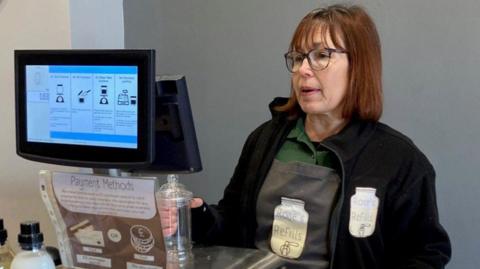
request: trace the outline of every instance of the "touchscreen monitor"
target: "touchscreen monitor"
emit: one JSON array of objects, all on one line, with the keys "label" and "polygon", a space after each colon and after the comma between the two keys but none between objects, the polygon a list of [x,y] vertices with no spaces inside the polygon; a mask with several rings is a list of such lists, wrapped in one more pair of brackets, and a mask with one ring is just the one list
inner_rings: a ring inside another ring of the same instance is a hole
[{"label": "touchscreen monitor", "polygon": [[17,153],[27,159],[58,164],[90,167],[129,168],[147,167],[152,161],[154,156],[154,135],[155,55],[154,50],[16,50],[15,55],[17,147]]}]

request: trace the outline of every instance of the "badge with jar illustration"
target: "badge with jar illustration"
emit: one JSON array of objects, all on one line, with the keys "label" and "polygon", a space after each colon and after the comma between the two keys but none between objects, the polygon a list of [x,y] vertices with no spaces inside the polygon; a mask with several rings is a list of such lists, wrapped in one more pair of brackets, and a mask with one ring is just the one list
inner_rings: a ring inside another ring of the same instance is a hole
[{"label": "badge with jar illustration", "polygon": [[307,227],[309,215],[304,208],[305,203],[301,200],[282,197],[281,200],[281,204],[276,207],[274,211],[274,219],[272,229],[271,243],[270,241],[272,251],[278,255],[284,257],[294,259],[298,258],[302,253],[305,243],[307,232]]},{"label": "badge with jar illustration", "polygon": [[375,227],[379,202],[378,198],[375,194],[377,189],[373,188],[357,187],[355,193],[351,198],[350,203],[350,211],[349,230],[351,235],[358,238],[364,238],[369,236],[373,234]]}]

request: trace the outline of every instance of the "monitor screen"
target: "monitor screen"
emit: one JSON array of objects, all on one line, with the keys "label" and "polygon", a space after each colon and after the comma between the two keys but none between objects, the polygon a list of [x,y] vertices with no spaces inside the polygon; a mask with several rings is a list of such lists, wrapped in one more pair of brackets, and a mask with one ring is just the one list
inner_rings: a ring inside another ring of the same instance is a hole
[{"label": "monitor screen", "polygon": [[154,136],[155,54],[153,50],[16,50],[15,55],[17,146],[17,153],[21,156],[32,160],[59,164],[90,167],[129,168],[144,167],[152,162],[154,155]]},{"label": "monitor screen", "polygon": [[78,65],[26,65],[26,100],[27,142],[66,144],[137,149],[138,145],[138,108],[137,104],[138,84],[138,66]]}]

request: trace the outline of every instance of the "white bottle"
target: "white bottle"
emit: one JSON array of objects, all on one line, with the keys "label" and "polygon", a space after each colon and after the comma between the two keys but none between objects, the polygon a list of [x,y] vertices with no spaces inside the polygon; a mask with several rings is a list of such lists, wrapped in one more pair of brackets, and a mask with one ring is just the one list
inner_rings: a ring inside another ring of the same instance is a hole
[{"label": "white bottle", "polygon": [[56,269],[53,261],[49,254],[42,248],[43,242],[43,235],[40,231],[40,226],[38,222],[32,221],[20,223],[21,232],[18,236],[18,241],[22,251],[16,254],[13,260],[11,265],[11,269]]}]

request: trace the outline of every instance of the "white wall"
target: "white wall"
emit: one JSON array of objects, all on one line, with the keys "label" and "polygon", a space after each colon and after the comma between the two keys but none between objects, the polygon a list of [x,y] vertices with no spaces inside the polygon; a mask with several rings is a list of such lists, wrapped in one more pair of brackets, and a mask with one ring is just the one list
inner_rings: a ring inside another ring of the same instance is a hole
[{"label": "white wall", "polygon": [[124,48],[123,0],[70,0],[70,12],[72,49],[120,49]]},{"label": "white wall", "polygon": [[16,155],[15,140],[14,85],[14,49],[62,49],[71,47],[70,36],[69,2],[64,0],[0,0],[0,90],[2,102],[0,106],[1,123],[0,128],[0,217],[4,218],[9,234],[9,241],[15,245],[16,237],[19,231],[18,223],[24,220],[35,219],[40,221],[48,245],[55,245],[56,243],[53,230],[41,200],[37,185],[37,174],[40,169],[66,169],[32,162],[20,158]]},{"label": "white wall", "polygon": [[56,245],[55,234],[39,194],[37,174],[40,169],[47,169],[65,171],[78,170],[73,168],[48,165],[27,161],[17,156],[15,150],[14,62],[13,53],[15,49],[83,49],[108,48],[115,49],[124,48],[123,5],[123,0],[41,0],[0,0],[0,90],[3,102],[0,106],[2,124],[0,129],[0,218],[4,219],[6,227],[9,232],[9,241],[15,246],[16,236],[19,222],[32,219],[39,220],[46,239],[46,245]]}]

